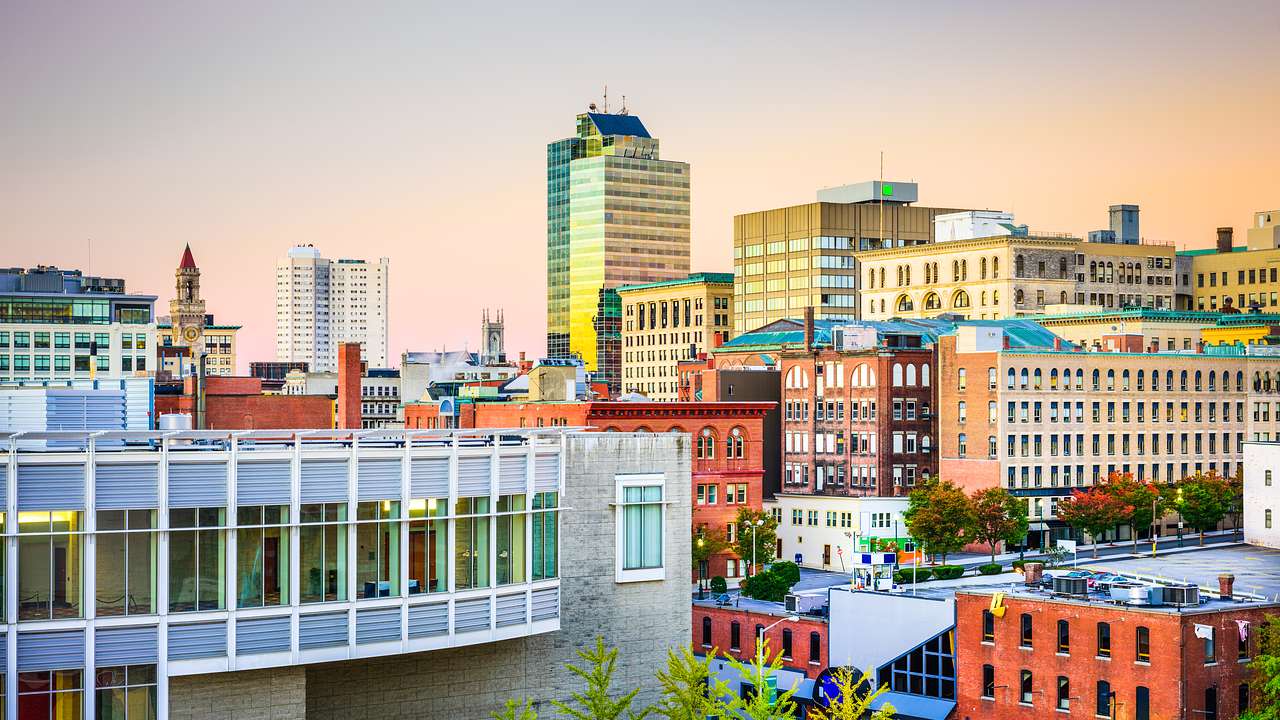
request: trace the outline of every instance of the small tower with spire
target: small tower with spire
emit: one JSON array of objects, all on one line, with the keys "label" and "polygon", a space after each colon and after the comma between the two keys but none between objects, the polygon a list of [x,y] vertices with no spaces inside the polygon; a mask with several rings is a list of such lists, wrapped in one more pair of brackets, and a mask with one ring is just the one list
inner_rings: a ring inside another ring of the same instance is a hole
[{"label": "small tower with spire", "polygon": [[498,309],[495,315],[491,315],[489,309],[483,309],[482,314],[482,344],[481,361],[482,365],[494,365],[506,363],[504,343],[504,330],[503,309]]},{"label": "small tower with spire", "polygon": [[196,265],[189,244],[185,248],[180,264],[176,271],[176,296],[170,303],[170,311],[174,343],[192,348],[193,356],[197,354],[202,345],[206,317],[205,312],[205,303],[200,294],[200,270]]}]

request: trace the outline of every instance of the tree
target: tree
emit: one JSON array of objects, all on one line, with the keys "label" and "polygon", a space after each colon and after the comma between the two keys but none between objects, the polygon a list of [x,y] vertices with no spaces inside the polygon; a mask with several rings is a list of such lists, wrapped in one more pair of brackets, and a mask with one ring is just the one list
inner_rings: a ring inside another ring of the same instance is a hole
[{"label": "tree", "polygon": [[818,720],[892,720],[895,716],[895,709],[890,703],[886,703],[878,710],[871,712],[871,703],[882,694],[888,691],[888,684],[883,684],[875,689],[872,674],[863,671],[859,679],[850,668],[837,668],[832,674],[836,689],[836,697],[827,696],[829,700],[828,707],[814,706],[807,715]]},{"label": "tree", "polygon": [[971,498],[973,522],[972,526],[973,538],[977,542],[989,544],[991,554],[991,560],[994,564],[997,545],[1002,542],[1009,543],[1020,541],[1025,537],[1028,529],[1027,509],[1025,503],[998,486],[976,491]]},{"label": "tree", "polygon": [[[791,720],[797,715],[797,707],[793,700],[794,689],[777,693],[775,672],[783,666],[780,652],[770,655],[768,639],[765,639],[752,660],[747,664],[729,656],[728,661],[744,682],[750,683],[755,690],[747,698],[731,697],[729,703],[730,715],[750,720]],[[775,683],[770,683],[772,677]]]},{"label": "tree", "polygon": [[1236,489],[1232,481],[1222,477],[1212,470],[1207,473],[1197,473],[1181,481],[1178,485],[1178,494],[1177,509],[1188,524],[1199,532],[1199,544],[1203,545],[1205,532],[1216,527],[1228,513],[1232,512],[1236,505]]},{"label": "tree", "polygon": [[968,498],[962,489],[950,482],[934,479],[910,492],[908,509],[903,516],[911,535],[923,544],[925,550],[931,555],[940,555],[944,565],[948,554],[962,549],[966,541],[965,534],[971,532],[972,522],[972,509]]},{"label": "tree", "polygon": [[1137,551],[1138,533],[1141,528],[1150,528],[1157,517],[1167,510],[1168,495],[1162,493],[1160,488],[1153,484],[1135,480],[1131,473],[1110,473],[1106,484],[1101,486],[1104,491],[1132,509],[1127,519],[1132,528],[1132,539],[1135,552]]},{"label": "tree", "polygon": [[492,720],[538,720],[538,715],[527,698],[520,699],[508,699],[503,709],[491,714]]},{"label": "tree", "polygon": [[576,720],[616,720],[623,718],[638,720],[645,717],[653,710],[648,705],[637,710],[631,707],[640,688],[636,688],[616,699],[612,697],[612,681],[616,668],[618,649],[607,647],[601,637],[597,637],[594,647],[577,651],[578,656],[585,662],[584,668],[571,664],[566,667],[586,683],[586,689],[582,692],[573,692],[572,697],[578,707],[553,699],[552,704],[560,711],[561,715]]},{"label": "tree", "polygon": [[699,592],[703,589],[702,584],[705,578],[704,564],[713,556],[725,550],[730,545],[722,532],[708,528],[704,525],[699,527],[692,539],[691,546],[691,553],[692,567],[699,572]]},{"label": "tree", "polygon": [[782,602],[793,585],[799,581],[799,569],[794,563],[776,563],[767,570],[747,578],[739,585],[743,595],[757,599],[774,602]]},{"label": "tree", "polygon": [[726,700],[731,694],[726,682],[714,676],[709,665],[717,654],[714,649],[701,659],[687,646],[677,651],[668,648],[666,668],[658,670],[656,675],[662,690],[662,697],[654,709],[655,713],[670,720],[704,720],[709,717],[726,717],[728,713],[728,704]]},{"label": "tree", "polygon": [[[756,564],[768,564],[775,558],[777,524],[770,513],[744,507],[739,510],[735,520],[736,536],[731,548],[738,557],[748,563],[752,563],[753,557]],[[757,527],[755,531],[750,530],[753,526]],[[752,567],[752,573],[756,568]]]},{"label": "tree", "polygon": [[1248,664],[1249,680],[1249,710],[1240,714],[1240,720],[1280,720],[1280,615],[1267,617],[1257,628],[1251,628],[1251,632],[1257,635],[1257,653]]},{"label": "tree", "polygon": [[1058,504],[1057,514],[1060,520],[1076,529],[1088,534],[1094,542],[1093,557],[1097,558],[1097,541],[1105,532],[1132,515],[1133,508],[1106,491],[1104,487],[1099,485],[1085,490],[1078,490]]}]

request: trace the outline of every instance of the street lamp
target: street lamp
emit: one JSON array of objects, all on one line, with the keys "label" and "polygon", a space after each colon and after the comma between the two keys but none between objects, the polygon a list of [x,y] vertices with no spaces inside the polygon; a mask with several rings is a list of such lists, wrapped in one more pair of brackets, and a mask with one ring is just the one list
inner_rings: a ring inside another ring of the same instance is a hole
[{"label": "street lamp", "polygon": [[752,563],[751,574],[754,575],[756,569],[757,551],[757,541],[756,536],[757,532],[757,528],[762,527],[764,523],[763,519],[753,521],[749,521],[750,528],[752,533]]},{"label": "street lamp", "polygon": [[705,545],[705,537],[700,533],[696,543],[699,550],[699,599],[705,599],[705,582],[707,571],[707,559],[703,557],[701,552]]},{"label": "street lamp", "polygon": [[763,666],[763,645],[765,633],[775,627],[782,623],[799,620],[798,616],[793,615],[784,617],[767,626],[761,627],[758,632],[756,645],[757,653],[757,663]]}]

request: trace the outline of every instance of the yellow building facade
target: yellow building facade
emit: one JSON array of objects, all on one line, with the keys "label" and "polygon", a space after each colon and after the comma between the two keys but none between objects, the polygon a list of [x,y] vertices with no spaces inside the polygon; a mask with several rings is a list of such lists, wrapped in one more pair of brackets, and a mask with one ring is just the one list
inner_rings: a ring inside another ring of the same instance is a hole
[{"label": "yellow building facade", "polygon": [[1220,228],[1217,248],[1185,251],[1179,254],[1191,261],[1195,309],[1210,311],[1244,311],[1253,308],[1266,312],[1276,312],[1280,305],[1280,211],[1255,212],[1254,223],[1247,231],[1247,243],[1244,247],[1232,245],[1232,228]]},{"label": "yellow building facade", "polygon": [[1202,333],[1215,326],[1220,315],[1216,313],[1138,308],[1118,310],[1088,310],[1077,312],[1061,312],[1059,308],[1050,307],[1050,314],[1035,318],[1037,322],[1065,340],[1095,351],[1118,351],[1116,337],[1142,336],[1137,344],[1146,349],[1154,347],[1161,351],[1192,351],[1203,338]]},{"label": "yellow building facade", "polygon": [[[208,325],[203,328],[202,340],[204,350],[207,354],[206,373],[210,375],[232,376],[236,374],[236,336],[242,326],[226,325]],[[175,338],[172,323],[165,322],[157,326],[158,344],[163,347],[186,344]],[[175,375],[179,372],[175,359],[169,358],[162,361],[169,372]]]},{"label": "yellow building facade", "polygon": [[734,323],[734,276],[729,273],[695,273],[684,279],[621,287],[618,292],[622,305],[622,389],[624,393],[640,393],[656,401],[674,401],[678,399],[677,362],[694,358],[732,338]]}]

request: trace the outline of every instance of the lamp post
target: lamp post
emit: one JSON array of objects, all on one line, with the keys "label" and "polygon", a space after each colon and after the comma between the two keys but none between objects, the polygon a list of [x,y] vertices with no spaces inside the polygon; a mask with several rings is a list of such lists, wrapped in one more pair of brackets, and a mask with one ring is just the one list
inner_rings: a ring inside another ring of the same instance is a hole
[{"label": "lamp post", "polygon": [[793,615],[784,617],[767,626],[761,627],[757,634],[756,651],[757,649],[757,663],[763,665],[763,645],[765,633],[780,624],[786,622],[795,621],[799,618]]},{"label": "lamp post", "polygon": [[1179,548],[1183,547],[1183,528],[1184,526],[1183,517],[1180,510],[1182,501],[1182,488],[1177,488],[1176,501],[1178,509],[1178,538]]},{"label": "lamp post", "polygon": [[706,543],[704,537],[700,534],[696,543],[699,550],[699,576],[698,595],[700,600],[705,598],[705,581],[707,566],[707,560],[701,556],[701,552]]},{"label": "lamp post", "polygon": [[751,574],[754,575],[757,564],[757,529],[763,526],[764,522],[763,518],[755,521],[748,521],[752,532],[752,563]]}]

